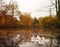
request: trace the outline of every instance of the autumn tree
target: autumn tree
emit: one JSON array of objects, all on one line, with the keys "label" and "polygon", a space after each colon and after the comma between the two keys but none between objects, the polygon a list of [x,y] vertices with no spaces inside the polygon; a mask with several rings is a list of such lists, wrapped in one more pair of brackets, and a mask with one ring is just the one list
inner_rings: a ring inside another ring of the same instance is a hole
[{"label": "autumn tree", "polygon": [[38,19],[39,23],[39,27],[42,28],[44,27],[44,24],[43,17],[41,17]]},{"label": "autumn tree", "polygon": [[[12,27],[16,26],[17,22],[17,19],[13,17],[16,17],[21,15],[21,14],[19,10],[18,11],[18,6],[16,2],[10,1],[9,4],[5,5],[7,13],[7,15],[10,15],[8,16],[7,17],[8,20],[7,21],[8,27],[10,24],[10,27]],[[10,20],[9,18],[10,16]]]},{"label": "autumn tree", "polygon": [[5,26],[5,22],[6,20],[5,21],[6,16],[5,5],[5,1],[4,0],[0,0],[0,27]]},{"label": "autumn tree", "polygon": [[31,14],[26,13],[25,14],[20,16],[20,25],[26,27],[31,27],[32,25],[33,20],[31,16],[29,15]]}]

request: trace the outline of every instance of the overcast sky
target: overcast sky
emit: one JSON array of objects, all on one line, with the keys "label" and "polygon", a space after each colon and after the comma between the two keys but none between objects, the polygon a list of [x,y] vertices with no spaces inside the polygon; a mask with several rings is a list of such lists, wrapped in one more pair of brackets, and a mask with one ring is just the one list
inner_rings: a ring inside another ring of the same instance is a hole
[{"label": "overcast sky", "polygon": [[[33,17],[38,17],[36,18],[41,17],[43,17],[49,15],[49,10],[50,6],[49,8],[48,6],[52,5],[51,0],[15,0],[13,1],[17,1],[17,2],[19,6],[19,10],[23,13],[27,13],[25,12],[30,13],[31,13],[32,18]],[[53,14],[55,14],[54,10],[52,13]],[[9,0],[6,1],[9,2]],[[53,7],[51,7],[51,8],[52,8]],[[42,10],[43,10],[43,11],[42,12]]]}]

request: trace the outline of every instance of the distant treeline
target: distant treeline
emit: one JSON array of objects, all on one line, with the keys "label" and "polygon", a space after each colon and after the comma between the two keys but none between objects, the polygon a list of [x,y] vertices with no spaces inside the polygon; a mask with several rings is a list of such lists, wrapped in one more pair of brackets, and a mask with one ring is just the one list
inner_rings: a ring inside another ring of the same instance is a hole
[{"label": "distant treeline", "polygon": [[[36,18],[32,18],[30,14],[28,13],[22,14],[18,9],[18,5],[16,3],[14,6],[14,3],[10,3],[10,4],[4,6],[6,7],[2,8],[2,10],[0,12],[0,28],[60,28],[60,22],[57,17],[58,16],[53,16],[39,17],[38,19]],[[19,19],[18,21],[16,17],[13,16],[18,16],[19,18]]]},{"label": "distant treeline", "polygon": [[20,16],[18,21],[16,18],[17,17],[13,17],[10,15],[2,14],[4,15],[0,17],[0,28],[13,28],[11,27],[16,28],[36,28],[34,27],[38,28],[36,27],[41,28],[60,28],[60,22],[55,15],[55,17],[53,16],[54,17],[47,16],[49,17],[41,17],[37,19],[38,18],[33,18],[29,15],[31,14],[26,14],[28,13],[25,14]]}]

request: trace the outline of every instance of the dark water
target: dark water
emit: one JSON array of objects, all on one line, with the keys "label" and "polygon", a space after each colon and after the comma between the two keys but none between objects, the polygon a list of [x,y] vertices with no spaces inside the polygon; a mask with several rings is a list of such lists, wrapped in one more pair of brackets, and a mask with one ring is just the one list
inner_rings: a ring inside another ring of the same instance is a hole
[{"label": "dark water", "polygon": [[43,35],[45,34],[45,36],[49,36],[53,35],[55,33],[52,34],[52,30],[48,29],[5,29],[7,30],[3,29],[5,30],[0,30],[0,36],[3,36],[1,37],[6,36],[10,34],[13,35],[19,34],[22,35],[28,35],[35,34],[38,35],[36,34]]},{"label": "dark water", "polygon": [[[55,34],[51,32],[53,32],[53,30],[47,29],[3,29],[5,30],[0,30],[0,38],[6,38],[6,40],[8,43],[9,44],[13,47],[13,43],[12,43],[13,41],[15,46],[16,45],[18,44],[22,42],[29,42],[33,39],[31,37],[36,37],[34,38],[42,39],[37,41],[44,43],[45,43],[45,41],[50,43],[52,43],[50,42],[55,43]],[[52,42],[51,40],[52,37]],[[36,41],[37,40],[35,40],[35,41]],[[34,40],[33,40],[33,41],[34,41]],[[16,44],[16,43],[17,43],[17,44]]]}]

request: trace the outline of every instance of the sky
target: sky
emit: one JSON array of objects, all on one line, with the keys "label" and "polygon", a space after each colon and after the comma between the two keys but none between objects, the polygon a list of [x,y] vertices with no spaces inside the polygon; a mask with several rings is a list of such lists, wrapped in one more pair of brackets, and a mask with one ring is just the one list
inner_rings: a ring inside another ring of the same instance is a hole
[{"label": "sky", "polygon": [[[51,0],[15,0],[13,1],[17,1],[17,2],[19,6],[19,10],[23,13],[30,13],[33,18],[36,17],[37,18],[47,16],[51,13],[49,13],[50,8],[55,8],[53,7],[55,6],[49,7],[48,6],[52,5]],[[52,11],[52,14],[55,15],[55,11]],[[10,0],[5,1],[8,3],[9,1]],[[54,9],[54,10],[55,10],[56,9]]]}]

